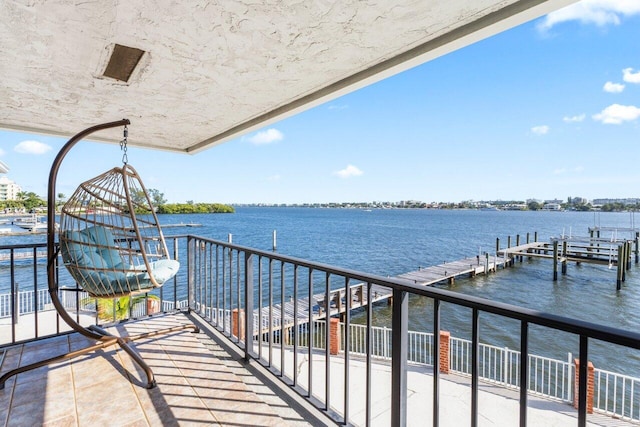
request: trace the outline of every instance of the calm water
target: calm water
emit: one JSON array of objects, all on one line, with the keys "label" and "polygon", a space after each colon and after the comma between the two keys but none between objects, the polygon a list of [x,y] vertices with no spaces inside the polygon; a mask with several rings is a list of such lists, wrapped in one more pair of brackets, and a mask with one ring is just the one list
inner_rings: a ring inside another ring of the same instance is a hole
[{"label": "calm water", "polygon": [[[238,208],[236,214],[214,215],[174,215],[161,217],[161,223],[197,222],[203,227],[169,229],[167,234],[191,233],[224,241],[231,232],[234,242],[241,245],[271,250],[273,230],[277,230],[278,253],[386,276],[392,276],[427,266],[474,255],[482,251],[494,252],[496,237],[500,238],[502,247],[506,246],[507,236],[512,235],[512,246],[518,233],[523,243],[527,232],[538,232],[538,241],[563,234],[586,236],[590,226],[629,228],[636,219],[628,213],[541,212],[404,210],[372,210],[285,208]],[[546,260],[525,261],[512,269],[500,270],[495,274],[457,281],[454,285],[440,285],[446,289],[543,311],[636,331],[640,326],[640,267],[633,266],[621,291],[615,291],[616,271],[605,266],[569,265],[567,276],[560,275],[557,282],[552,281],[552,263]],[[532,353],[565,360],[568,352],[578,353],[578,337],[564,335],[548,329],[532,327],[530,347]],[[590,345],[591,357],[597,367],[640,377],[640,355],[621,349],[611,349],[597,342]],[[494,345],[518,348],[518,323],[488,315],[481,315],[481,340]],[[470,338],[471,311],[443,304],[442,328],[450,330],[453,336]],[[414,297],[410,302],[410,329],[430,331],[432,315],[430,300]],[[378,325],[390,325],[390,309],[380,305],[373,316]],[[16,243],[17,237],[0,237],[2,244]],[[45,241],[42,235],[25,238],[29,241]],[[354,321],[362,321],[362,316],[355,315]]]}]

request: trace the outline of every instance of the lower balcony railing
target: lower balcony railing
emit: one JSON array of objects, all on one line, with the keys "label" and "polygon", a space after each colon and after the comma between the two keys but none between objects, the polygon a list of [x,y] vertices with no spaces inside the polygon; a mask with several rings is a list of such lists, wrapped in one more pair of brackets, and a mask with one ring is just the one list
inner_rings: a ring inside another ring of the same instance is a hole
[{"label": "lower balcony railing", "polygon": [[[377,276],[195,236],[172,237],[173,256],[183,263],[181,273],[157,292],[126,302],[124,314],[115,308],[87,297],[60,268],[59,281],[62,301],[70,312],[87,315],[91,322],[103,323],[119,319],[142,317],[154,311],[191,310],[220,330],[242,349],[247,360],[257,360],[300,394],[340,423],[354,423],[353,398],[363,399],[363,410],[356,423],[370,425],[372,420],[372,363],[387,363],[391,369],[389,422],[394,425],[407,425],[407,371],[412,364],[430,366],[433,386],[431,425],[439,426],[440,380],[445,372],[468,376],[470,385],[470,425],[476,426],[483,409],[478,402],[480,380],[515,390],[519,397],[519,424],[527,426],[527,402],[531,393],[578,405],[578,426],[585,426],[590,409],[628,420],[640,421],[640,379],[599,369],[589,369],[590,342],[604,342],[635,350],[640,349],[640,334],[561,317],[435,288],[420,287],[402,280]],[[49,310],[48,292],[43,289],[44,260],[37,254],[42,245],[0,246],[0,254],[10,261],[0,264],[0,286],[8,291],[0,297],[0,324],[4,345],[46,336],[35,327],[30,335],[16,336],[16,325],[32,314],[35,318]],[[530,354],[529,339],[541,327],[573,335],[579,343],[578,359],[561,360]],[[480,343],[481,319],[485,316],[499,316],[513,321],[518,326],[513,340],[520,343],[519,349]],[[468,331],[472,339],[453,337],[441,329],[442,308],[459,307],[469,311]],[[429,309],[419,313],[430,317],[432,330],[427,332],[409,332],[409,296],[429,300]],[[356,376],[352,367],[356,361],[364,365],[364,395],[352,396],[350,391]],[[390,327],[378,327],[374,322],[378,306],[390,315]],[[17,262],[12,254],[18,251],[33,252],[32,259],[22,256]],[[330,364],[339,358],[344,369],[335,371]],[[330,384],[341,384],[340,394]],[[389,307],[381,297],[387,295]],[[327,328],[327,314],[332,320]]]}]

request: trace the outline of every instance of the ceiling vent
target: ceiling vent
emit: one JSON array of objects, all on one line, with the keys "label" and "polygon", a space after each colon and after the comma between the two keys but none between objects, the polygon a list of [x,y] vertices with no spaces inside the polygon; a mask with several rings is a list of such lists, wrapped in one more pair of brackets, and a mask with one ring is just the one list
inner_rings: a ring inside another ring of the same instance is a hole
[{"label": "ceiling vent", "polygon": [[115,79],[124,82],[128,82],[132,74],[145,52],[139,49],[115,44],[114,48],[105,70],[103,76]]}]

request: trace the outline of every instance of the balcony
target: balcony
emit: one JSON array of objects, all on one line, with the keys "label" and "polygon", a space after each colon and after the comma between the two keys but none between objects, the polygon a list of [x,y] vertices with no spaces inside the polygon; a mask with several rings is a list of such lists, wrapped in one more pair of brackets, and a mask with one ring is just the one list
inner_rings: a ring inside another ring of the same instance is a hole
[{"label": "balcony", "polygon": [[[172,256],[183,264],[180,274],[154,294],[127,301],[123,308],[84,296],[61,265],[58,269],[61,299],[70,313],[84,325],[99,323],[120,337],[189,322],[199,326],[200,333],[185,331],[137,340],[134,346],[155,372],[158,386],[149,390],[144,387],[144,374],[124,352],[108,347],[83,356],[10,377],[0,397],[5,403],[1,412],[5,425],[18,425],[29,419],[39,423],[106,424],[116,413],[121,425],[212,423],[227,425],[343,424],[362,425],[486,425],[631,425],[640,422],[639,379],[588,368],[590,343],[617,345],[636,351],[640,346],[638,334],[541,313],[432,288],[423,288],[395,279],[384,278],[190,235],[170,237]],[[12,368],[77,349],[86,339],[68,331],[48,305],[41,245],[0,246],[2,287],[12,290],[0,303],[0,332],[3,374]],[[570,333],[580,342],[580,353],[557,361],[528,351],[529,337],[542,329]],[[487,316],[503,316],[518,324],[519,349],[492,346],[482,340],[480,321]],[[470,311],[470,341],[453,336],[441,328],[440,313],[453,305]],[[410,331],[408,297],[429,300],[433,331]],[[389,308],[393,311],[391,328],[374,326],[372,319],[376,310]],[[367,303],[385,290],[393,297],[387,302]]]}]

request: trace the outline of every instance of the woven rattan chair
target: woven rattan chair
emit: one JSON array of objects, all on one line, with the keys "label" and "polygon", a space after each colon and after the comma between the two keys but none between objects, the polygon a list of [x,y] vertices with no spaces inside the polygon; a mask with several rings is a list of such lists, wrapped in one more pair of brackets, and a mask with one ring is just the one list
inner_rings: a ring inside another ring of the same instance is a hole
[{"label": "woven rattan chair", "polygon": [[64,264],[72,276],[90,296],[114,298],[147,292],[156,288],[175,276],[180,266],[178,261],[170,259],[160,225],[147,192],[138,174],[130,164],[110,170],[81,184],[61,209],[59,233],[60,249]]}]

